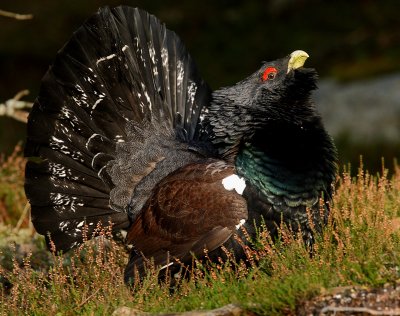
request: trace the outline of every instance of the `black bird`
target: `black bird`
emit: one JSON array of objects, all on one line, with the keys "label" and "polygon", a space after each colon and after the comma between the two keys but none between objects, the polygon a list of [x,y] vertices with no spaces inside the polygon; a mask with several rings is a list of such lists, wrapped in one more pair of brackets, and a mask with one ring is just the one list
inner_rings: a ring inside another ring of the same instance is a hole
[{"label": "black bird", "polygon": [[299,50],[279,60],[264,63],[259,70],[234,86],[212,91],[202,79],[192,59],[176,34],[168,29],[155,17],[142,10],[123,6],[113,9],[103,8],[85,22],[59,52],[43,80],[39,95],[29,116],[25,156],[41,158],[27,163],[25,190],[32,207],[32,221],[37,231],[53,241],[57,250],[67,251],[82,242],[83,227],[87,227],[89,237],[99,221],[104,225],[112,222],[114,231],[127,229],[127,241],[133,248],[125,274],[126,281],[133,277],[135,268],[141,273],[147,259],[153,258],[156,265],[164,269],[174,257],[188,263],[193,255],[201,257],[205,248],[210,253],[217,253],[222,245],[230,245],[240,258],[240,250],[233,237],[242,225],[254,236],[254,224],[264,220],[273,234],[282,221],[296,230],[301,229],[306,242],[311,244],[314,230],[319,231],[328,216],[332,183],[335,179],[337,154],[331,137],[327,134],[310,98],[316,86],[317,73],[312,69],[302,68],[308,54]]}]

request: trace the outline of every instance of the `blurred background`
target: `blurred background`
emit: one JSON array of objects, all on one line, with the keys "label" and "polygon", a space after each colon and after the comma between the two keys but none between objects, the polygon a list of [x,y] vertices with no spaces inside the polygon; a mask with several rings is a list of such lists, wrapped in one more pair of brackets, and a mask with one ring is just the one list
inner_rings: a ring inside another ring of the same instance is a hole
[{"label": "blurred background", "polygon": [[[400,156],[400,21],[398,14],[398,0],[375,1],[270,0],[204,0],[200,1],[142,0],[90,0],[86,1],[54,0],[1,0],[0,9],[14,12],[34,14],[32,20],[20,21],[0,16],[0,104],[11,98],[19,91],[27,88],[31,93],[23,99],[32,102],[38,92],[42,78],[58,51],[81,24],[101,6],[124,4],[143,8],[157,16],[181,37],[196,61],[204,79],[214,88],[230,85],[240,80],[257,69],[263,60],[271,60],[284,56],[297,49],[306,50],[311,56],[306,65],[317,68],[321,78],[320,88],[313,96],[328,128],[338,146],[342,164],[352,163],[354,171],[359,164],[359,156],[363,155],[364,164],[373,174],[381,169],[381,157],[385,157],[387,167],[392,168],[394,159]],[[15,146],[25,138],[25,125],[10,118],[0,117],[0,152],[9,155]]]}]

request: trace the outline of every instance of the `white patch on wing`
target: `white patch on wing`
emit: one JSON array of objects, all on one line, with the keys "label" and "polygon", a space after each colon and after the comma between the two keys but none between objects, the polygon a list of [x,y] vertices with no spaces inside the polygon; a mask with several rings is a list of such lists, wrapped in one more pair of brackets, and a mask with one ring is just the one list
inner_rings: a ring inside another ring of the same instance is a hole
[{"label": "white patch on wing", "polygon": [[245,224],[246,220],[245,219],[241,219],[237,225],[235,225],[237,231],[241,226],[243,226]]},{"label": "white patch on wing", "polygon": [[124,45],[122,49],[123,52],[130,47],[128,45]]},{"label": "white patch on wing", "polygon": [[242,195],[243,192],[246,186],[245,180],[235,174],[233,174],[227,177],[222,180],[222,183],[225,189],[229,191],[234,190],[239,194]]}]

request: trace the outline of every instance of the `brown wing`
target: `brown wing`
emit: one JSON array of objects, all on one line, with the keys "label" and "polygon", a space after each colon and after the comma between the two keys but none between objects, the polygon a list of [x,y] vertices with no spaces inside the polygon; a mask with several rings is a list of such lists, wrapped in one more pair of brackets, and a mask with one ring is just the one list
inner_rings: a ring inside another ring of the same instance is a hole
[{"label": "brown wing", "polygon": [[222,245],[232,235],[240,221],[247,218],[247,207],[245,199],[234,190],[228,191],[222,183],[223,179],[235,173],[235,168],[222,161],[208,160],[207,162],[190,164],[179,169],[162,180],[155,188],[151,196],[142,211],[129,230],[127,238],[128,243],[132,244],[137,255],[132,255],[127,268],[127,273],[136,265],[140,265],[143,258],[154,258],[155,265],[165,265],[168,256],[181,259],[192,253],[196,256],[202,256],[205,248],[211,251]]}]

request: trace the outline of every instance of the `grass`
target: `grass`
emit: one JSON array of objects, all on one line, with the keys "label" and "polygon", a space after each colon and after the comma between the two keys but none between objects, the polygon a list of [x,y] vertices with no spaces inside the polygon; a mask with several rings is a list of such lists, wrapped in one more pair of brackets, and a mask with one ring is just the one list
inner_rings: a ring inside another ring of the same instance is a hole
[{"label": "grass", "polygon": [[153,313],[217,308],[228,303],[237,303],[254,312],[263,315],[295,314],[299,304],[317,295],[328,292],[334,287],[354,285],[370,287],[379,287],[400,279],[400,168],[396,166],[390,180],[384,168],[380,175],[374,176],[360,168],[356,177],[352,178],[349,170],[344,170],[338,179],[329,223],[316,241],[314,254],[311,258],[302,241],[286,228],[282,227],[280,241],[272,242],[267,232],[260,228],[259,238],[254,241],[254,250],[248,250],[248,264],[231,264],[224,262],[198,264],[190,279],[179,279],[173,292],[167,283],[158,281],[156,272],[150,268],[147,277],[133,288],[126,287],[123,282],[123,270],[128,258],[123,247],[108,238],[110,234],[107,228],[99,229],[99,238],[74,251],[63,256],[56,256],[45,250],[43,237],[26,234],[31,241],[29,248],[23,248],[24,240],[17,238],[19,232],[31,231],[27,223],[23,223],[16,231],[15,226],[25,206],[22,198],[22,166],[20,154],[16,153],[13,159],[15,164],[4,159],[0,163],[0,174],[10,175],[0,180],[0,199],[5,207],[8,220],[0,231],[0,239],[8,238],[6,243],[0,243],[0,315],[28,314],[37,315],[110,315],[117,307],[126,306]]},{"label": "grass", "polygon": [[[20,226],[24,223],[18,223],[18,222],[27,203],[23,189],[24,180],[25,160],[22,156],[22,148],[18,144],[10,156],[6,158],[0,155],[0,223]],[[27,219],[25,219],[25,224],[29,223]]]}]

